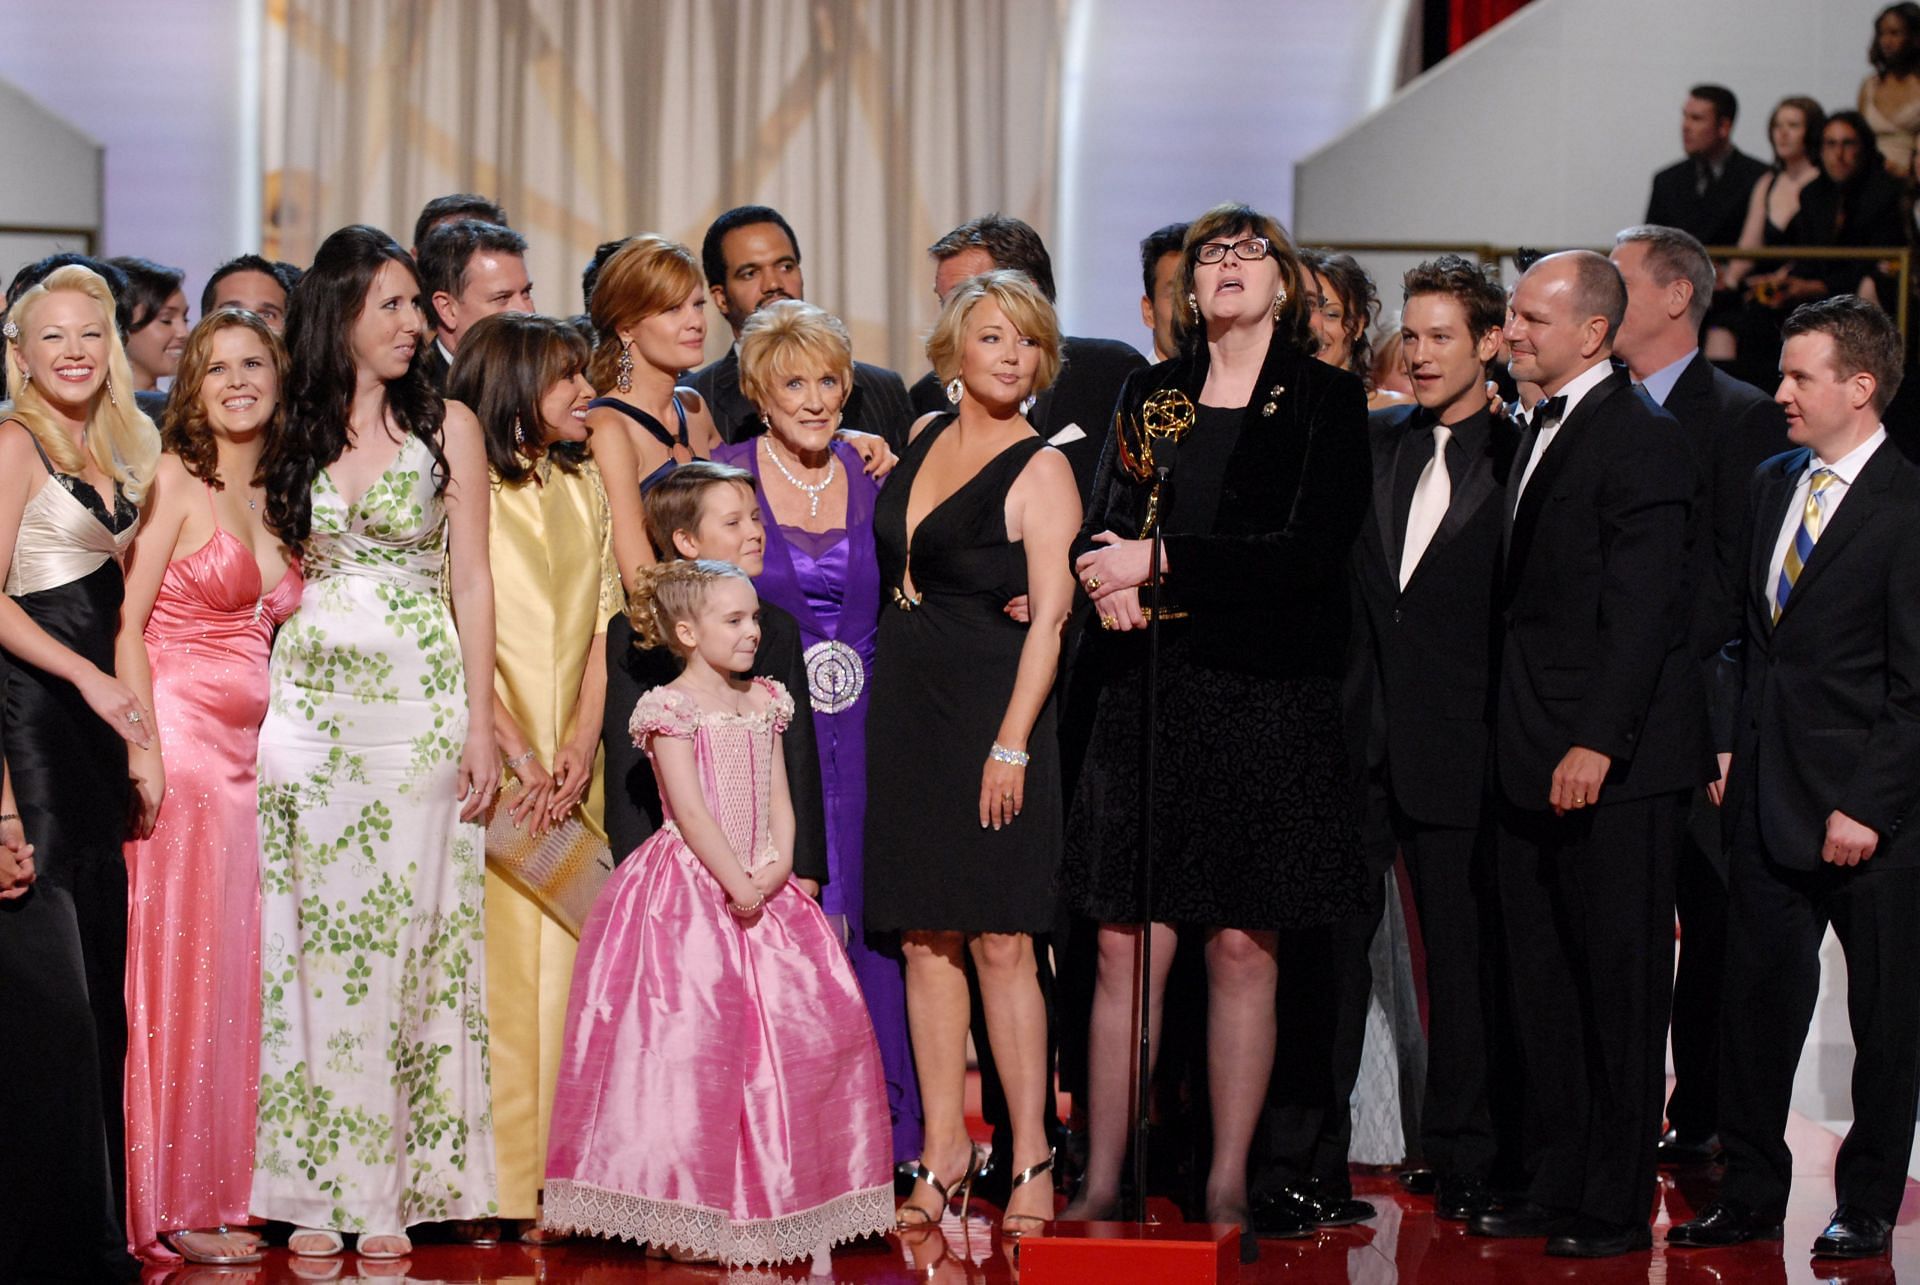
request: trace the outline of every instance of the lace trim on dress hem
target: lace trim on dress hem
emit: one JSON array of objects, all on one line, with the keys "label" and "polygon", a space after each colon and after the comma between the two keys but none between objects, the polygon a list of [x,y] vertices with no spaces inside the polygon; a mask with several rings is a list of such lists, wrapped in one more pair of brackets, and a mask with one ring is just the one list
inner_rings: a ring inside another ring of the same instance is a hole
[{"label": "lace trim on dress hem", "polygon": [[562,1233],[594,1235],[674,1248],[733,1264],[748,1265],[791,1261],[812,1255],[822,1244],[835,1245],[890,1230],[894,1223],[894,1197],[891,1184],[848,1193],[814,1208],[771,1219],[736,1221],[725,1211],[646,1198],[578,1182],[549,1180],[544,1188],[542,1227]]}]

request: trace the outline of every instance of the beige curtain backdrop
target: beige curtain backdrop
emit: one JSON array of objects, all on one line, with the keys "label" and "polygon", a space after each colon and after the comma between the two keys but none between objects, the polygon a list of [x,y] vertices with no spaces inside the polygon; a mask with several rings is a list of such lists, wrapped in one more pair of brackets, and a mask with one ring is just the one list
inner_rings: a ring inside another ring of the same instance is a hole
[{"label": "beige curtain backdrop", "polygon": [[[1061,45],[1066,0],[268,0],[263,83],[266,254],[304,264],[329,230],[355,221],[376,224],[406,244],[421,204],[435,195],[468,190],[497,198],[527,240],[538,306],[557,315],[580,310],[579,272],[599,242],[642,231],[659,231],[694,248],[712,217],[737,203],[768,203],[786,214],[801,242],[808,297],[849,322],[858,355],[915,376],[926,368],[921,339],[935,312],[925,246],[958,221],[995,210],[1023,217],[1052,241]],[[724,353],[731,336],[716,312],[709,327],[708,359]]]}]

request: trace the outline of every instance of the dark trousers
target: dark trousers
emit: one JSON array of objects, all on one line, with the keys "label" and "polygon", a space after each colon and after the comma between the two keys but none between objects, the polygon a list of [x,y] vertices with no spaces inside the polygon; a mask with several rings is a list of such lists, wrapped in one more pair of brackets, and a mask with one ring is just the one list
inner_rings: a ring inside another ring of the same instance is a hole
[{"label": "dark trousers", "polygon": [[1778,1217],[1787,1203],[1793,1163],[1784,1137],[1795,1072],[1813,1013],[1820,981],[1819,948],[1830,923],[1846,954],[1849,1018],[1856,1052],[1851,1085],[1854,1122],[1835,1159],[1836,1202],[1856,1206],[1892,1222],[1900,1210],[1920,1093],[1920,972],[1914,957],[1920,942],[1920,868],[1874,870],[1871,863],[1851,869],[1825,865],[1809,871],[1775,865],[1748,843],[1738,843],[1730,862],[1729,921],[1720,1089],[1720,1130],[1728,1160],[1721,1196],[1743,1201],[1766,1217]]},{"label": "dark trousers", "polygon": [[[126,1250],[110,1168],[98,1045],[79,918],[70,892],[45,880],[23,899],[0,903],[0,1078],[13,1105],[0,1113],[0,1186],[13,1206],[0,1224],[0,1281],[94,1281],[127,1279],[136,1273]],[[116,1081],[110,1090],[117,1100],[122,1086]]]},{"label": "dark trousers", "polygon": [[1676,872],[1676,908],[1681,929],[1670,1025],[1675,1084],[1666,1105],[1666,1123],[1685,1141],[1701,1141],[1715,1133],[1718,1121],[1719,1050],[1728,895],[1724,862],[1719,853],[1721,823],[1720,810],[1707,799],[1703,789],[1694,798]]},{"label": "dark trousers", "polygon": [[1351,1096],[1360,1070],[1372,976],[1369,948],[1385,914],[1385,871],[1370,876],[1367,908],[1362,914],[1314,929],[1280,935],[1278,942],[1279,986],[1276,1003],[1279,1041],[1255,1148],[1251,1188],[1262,1195],[1311,1178],[1335,1194],[1350,1195]]},{"label": "dark trousers", "polygon": [[1427,1078],[1421,1114],[1423,1158],[1436,1172],[1485,1179],[1493,1167],[1496,1145],[1489,1103],[1488,1077],[1491,1054],[1490,992],[1494,965],[1488,931],[1492,917],[1483,913],[1488,886],[1479,831],[1418,827],[1395,814],[1401,849],[1410,877],[1424,951],[1428,1015]]},{"label": "dark trousers", "polygon": [[1528,1197],[1544,1206],[1618,1225],[1644,1223],[1652,1211],[1664,1086],[1664,1052],[1671,994],[1674,873],[1689,795],[1683,790],[1636,800],[1608,802],[1562,816],[1498,805],[1495,862],[1509,979],[1526,1086],[1525,1144],[1530,1171]]}]

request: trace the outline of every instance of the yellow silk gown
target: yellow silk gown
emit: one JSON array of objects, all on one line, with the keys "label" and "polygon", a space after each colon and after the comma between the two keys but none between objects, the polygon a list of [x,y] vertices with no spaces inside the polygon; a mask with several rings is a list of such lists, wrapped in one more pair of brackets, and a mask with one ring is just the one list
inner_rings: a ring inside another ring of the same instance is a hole
[{"label": "yellow silk gown", "polygon": [[[558,748],[574,729],[575,708],[594,638],[624,603],[611,543],[611,525],[600,475],[591,461],[571,474],[543,459],[536,466],[536,479],[514,486],[493,479],[489,539],[495,593],[497,694],[549,772]],[[486,986],[500,1217],[535,1219],[547,1152],[548,1130],[576,940],[529,898],[489,869],[485,879]],[[604,836],[602,762],[596,753],[591,784],[576,812],[595,833]]]}]

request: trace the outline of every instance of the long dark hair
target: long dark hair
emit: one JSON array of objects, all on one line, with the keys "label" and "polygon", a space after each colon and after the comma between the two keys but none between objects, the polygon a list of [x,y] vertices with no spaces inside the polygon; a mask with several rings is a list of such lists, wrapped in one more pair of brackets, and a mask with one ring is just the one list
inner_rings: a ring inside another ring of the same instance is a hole
[{"label": "long dark hair", "polygon": [[1299,253],[1300,261],[1308,270],[1324,279],[1337,295],[1344,314],[1341,325],[1349,341],[1348,369],[1360,377],[1370,393],[1374,390],[1372,375],[1373,356],[1371,330],[1378,318],[1379,302],[1376,288],[1370,276],[1350,254],[1303,248]]},{"label": "long dark hair", "polygon": [[[1920,67],[1920,3],[1904,0],[1884,7],[1876,17],[1874,25],[1874,36],[1869,45],[1868,56],[1870,63],[1879,77],[1908,74]],[[1880,23],[1890,15],[1900,19],[1906,30],[1906,40],[1902,56],[1896,59],[1888,59],[1881,52],[1878,39]]]},{"label": "long dark hair", "polygon": [[491,471],[505,484],[521,485],[535,474],[531,463],[545,455],[566,472],[577,472],[586,458],[585,443],[562,440],[549,442],[540,415],[540,400],[557,382],[585,373],[592,349],[568,321],[552,317],[508,312],[483,318],[463,337],[449,375],[447,397],[468,406],[479,420]]},{"label": "long dark hair", "polygon": [[[286,393],[286,429],[264,458],[261,472],[267,489],[267,523],[291,548],[300,549],[310,532],[311,487],[321,471],[341,456],[348,445],[348,429],[357,376],[351,345],[351,334],[382,263],[396,262],[404,266],[418,288],[418,272],[410,256],[388,234],[366,225],[350,225],[334,232],[320,245],[311,265],[290,297],[284,338],[293,370]],[[431,452],[436,495],[444,492],[449,474],[442,442],[443,401],[427,376],[422,359],[425,335],[405,375],[386,383],[386,408],[403,431],[424,441]]]}]

